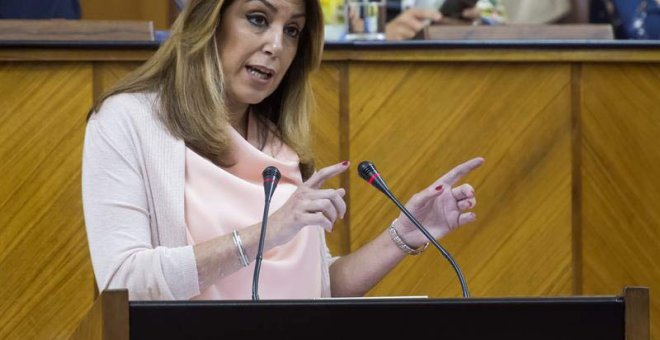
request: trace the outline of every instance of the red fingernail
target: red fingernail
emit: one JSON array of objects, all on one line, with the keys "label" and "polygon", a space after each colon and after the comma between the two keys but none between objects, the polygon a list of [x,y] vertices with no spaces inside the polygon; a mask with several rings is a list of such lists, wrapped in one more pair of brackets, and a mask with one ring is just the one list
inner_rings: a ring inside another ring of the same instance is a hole
[{"label": "red fingernail", "polygon": [[442,191],[444,189],[443,185],[440,185],[436,187],[435,190],[438,191]]},{"label": "red fingernail", "polygon": [[344,161],[341,163],[343,166],[347,166],[349,162],[350,161]]}]

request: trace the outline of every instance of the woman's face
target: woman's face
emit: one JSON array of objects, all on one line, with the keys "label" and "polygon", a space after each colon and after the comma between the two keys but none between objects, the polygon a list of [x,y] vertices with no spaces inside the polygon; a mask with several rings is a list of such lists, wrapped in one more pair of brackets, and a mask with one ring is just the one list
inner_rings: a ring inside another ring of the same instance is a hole
[{"label": "woman's face", "polygon": [[218,33],[218,49],[224,75],[227,100],[230,110],[245,110],[247,105],[261,102],[276,90],[294,59],[301,33],[305,24],[305,11],[304,0],[236,0],[226,8]]}]

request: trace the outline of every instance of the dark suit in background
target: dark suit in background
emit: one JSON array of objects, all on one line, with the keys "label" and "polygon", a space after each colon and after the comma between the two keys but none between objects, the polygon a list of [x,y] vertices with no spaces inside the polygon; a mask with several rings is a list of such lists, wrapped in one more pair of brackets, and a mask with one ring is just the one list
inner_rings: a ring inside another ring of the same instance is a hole
[{"label": "dark suit in background", "polygon": [[80,6],[78,0],[0,0],[0,19],[49,19],[53,18],[72,19],[80,19],[81,15]]},{"label": "dark suit in background", "polygon": [[591,0],[590,22],[599,23],[610,23],[614,26],[615,34],[618,39],[660,39],[660,5],[654,0]]},{"label": "dark suit in background", "polygon": [[388,22],[392,20],[402,12],[401,9],[401,1],[399,0],[387,0],[386,3],[387,8],[386,9],[386,22]]}]

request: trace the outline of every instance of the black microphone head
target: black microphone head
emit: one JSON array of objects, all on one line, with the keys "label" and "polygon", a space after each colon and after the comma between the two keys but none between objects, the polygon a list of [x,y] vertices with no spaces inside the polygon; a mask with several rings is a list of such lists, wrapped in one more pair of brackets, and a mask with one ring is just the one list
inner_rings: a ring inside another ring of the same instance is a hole
[{"label": "black microphone head", "polygon": [[281,177],[280,171],[276,167],[272,166],[268,166],[268,167],[264,169],[262,173],[263,179],[265,197],[267,202],[271,202],[270,201],[277,185]]},{"label": "black microphone head", "polygon": [[372,177],[373,175],[378,174],[378,171],[373,163],[369,161],[362,161],[358,166],[357,170],[360,176],[361,177],[365,180],[369,181]]},{"label": "black microphone head", "polygon": [[357,169],[360,176],[362,178],[370,184],[374,186],[383,193],[388,194],[389,189],[382,178],[380,174],[373,163],[369,161],[364,161],[359,164]]},{"label": "black microphone head", "polygon": [[281,174],[279,170],[275,167],[273,166],[269,166],[263,170],[262,175],[265,181],[268,178],[277,181],[281,178]]}]

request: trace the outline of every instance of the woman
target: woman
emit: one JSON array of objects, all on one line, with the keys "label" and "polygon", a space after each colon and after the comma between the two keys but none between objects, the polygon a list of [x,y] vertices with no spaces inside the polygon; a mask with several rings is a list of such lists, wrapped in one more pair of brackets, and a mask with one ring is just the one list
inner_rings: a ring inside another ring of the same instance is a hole
[{"label": "woman", "polygon": [[[193,0],[175,22],[171,36],[148,62],[103,96],[91,114],[87,128],[83,159],[83,202],[92,260],[99,289],[128,288],[130,300],[171,299],[250,299],[252,268],[258,242],[263,196],[260,171],[268,165],[278,166],[283,175],[272,202],[261,275],[260,296],[265,299],[363,295],[404,256],[404,244],[395,245],[386,231],[357,252],[338,259],[330,259],[323,236],[345,212],[344,189],[320,189],[324,181],[349,169],[349,161],[314,171],[308,137],[311,96],[309,73],[319,66],[323,42],[321,13],[317,1],[293,0]],[[456,180],[483,162],[479,157],[460,166],[411,199],[408,205],[437,238],[457,226],[475,220],[474,214],[466,211],[475,205],[474,190],[468,185],[451,188]],[[416,249],[426,244],[422,234],[401,217],[392,225],[409,248]]]}]

